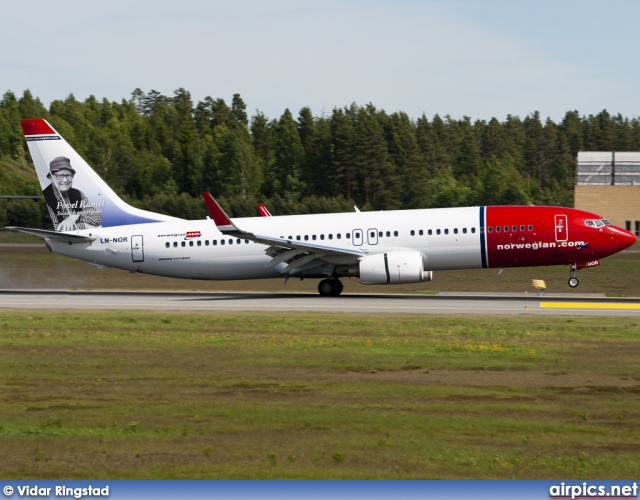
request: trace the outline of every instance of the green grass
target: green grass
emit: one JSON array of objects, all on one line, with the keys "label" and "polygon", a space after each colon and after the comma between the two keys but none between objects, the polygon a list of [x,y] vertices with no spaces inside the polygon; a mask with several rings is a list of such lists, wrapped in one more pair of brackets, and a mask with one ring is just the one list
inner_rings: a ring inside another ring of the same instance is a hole
[{"label": "green grass", "polygon": [[331,315],[307,313],[178,313],[67,311],[0,311],[0,476],[6,478],[226,478],[230,479],[289,478],[629,478],[640,473],[640,387],[637,356],[640,328],[632,319],[588,318],[511,318],[391,315]]}]

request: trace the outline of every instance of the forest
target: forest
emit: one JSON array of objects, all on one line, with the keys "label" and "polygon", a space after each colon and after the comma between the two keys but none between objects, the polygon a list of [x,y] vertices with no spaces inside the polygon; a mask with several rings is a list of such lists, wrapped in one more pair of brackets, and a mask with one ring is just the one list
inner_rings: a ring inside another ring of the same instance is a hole
[{"label": "forest", "polygon": [[[204,218],[208,213],[199,193],[209,190],[231,216],[257,216],[256,203],[264,203],[274,215],[352,211],[355,204],[360,210],[384,210],[497,204],[542,204],[572,206],[577,151],[640,151],[640,119],[602,113],[586,116],[568,110],[559,124],[535,111],[523,118],[508,115],[504,121],[461,119],[437,115],[414,118],[401,111],[388,112],[371,105],[352,104],[318,117],[306,106],[295,115],[287,108],[279,118],[271,118],[258,111],[250,117],[242,97],[236,93],[230,100],[208,97],[195,104],[188,90],[180,88],[171,96],[135,89],[129,98],[117,103],[91,96],[81,103],[72,95],[46,106],[27,89],[20,97],[8,90],[0,102],[0,195],[37,195],[41,193],[20,126],[19,119],[45,117],[126,202],[141,208],[190,219]],[[50,227],[43,202],[0,199],[0,226]]]}]

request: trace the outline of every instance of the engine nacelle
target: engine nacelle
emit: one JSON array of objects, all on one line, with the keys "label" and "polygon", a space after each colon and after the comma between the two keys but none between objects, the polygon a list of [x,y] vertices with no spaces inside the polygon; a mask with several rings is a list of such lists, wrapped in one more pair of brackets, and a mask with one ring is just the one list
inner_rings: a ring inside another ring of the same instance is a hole
[{"label": "engine nacelle", "polygon": [[425,277],[422,254],[414,251],[394,251],[366,256],[360,260],[359,267],[360,282],[364,284],[390,284],[417,283],[425,281],[431,281],[432,277],[432,272],[428,271]]}]

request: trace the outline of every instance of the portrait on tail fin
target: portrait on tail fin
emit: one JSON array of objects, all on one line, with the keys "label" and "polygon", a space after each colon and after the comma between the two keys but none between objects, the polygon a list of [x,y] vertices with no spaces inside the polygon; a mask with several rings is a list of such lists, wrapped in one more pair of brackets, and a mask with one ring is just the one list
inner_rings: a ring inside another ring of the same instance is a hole
[{"label": "portrait on tail fin", "polygon": [[102,226],[101,210],[97,209],[105,202],[92,203],[82,191],[72,187],[76,171],[71,165],[70,159],[64,156],[59,156],[50,161],[48,177],[52,182],[42,191],[54,226],[55,231],[69,231],[83,229],[97,228]]}]

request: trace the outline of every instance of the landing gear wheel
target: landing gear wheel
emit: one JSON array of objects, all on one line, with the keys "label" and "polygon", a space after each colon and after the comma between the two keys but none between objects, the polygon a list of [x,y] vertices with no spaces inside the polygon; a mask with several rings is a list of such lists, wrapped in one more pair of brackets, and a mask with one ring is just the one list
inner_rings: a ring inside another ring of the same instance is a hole
[{"label": "landing gear wheel", "polygon": [[318,285],[318,291],[321,296],[331,296],[334,289],[334,284],[333,286],[332,280],[327,279],[323,279]]},{"label": "landing gear wheel", "polygon": [[568,283],[571,288],[575,288],[579,285],[579,281],[576,276],[577,268],[577,264],[573,264],[570,269],[570,277],[568,281]]},{"label": "landing gear wheel", "polygon": [[336,279],[323,279],[318,285],[318,291],[321,296],[338,296],[343,290],[343,285],[340,280]]}]

